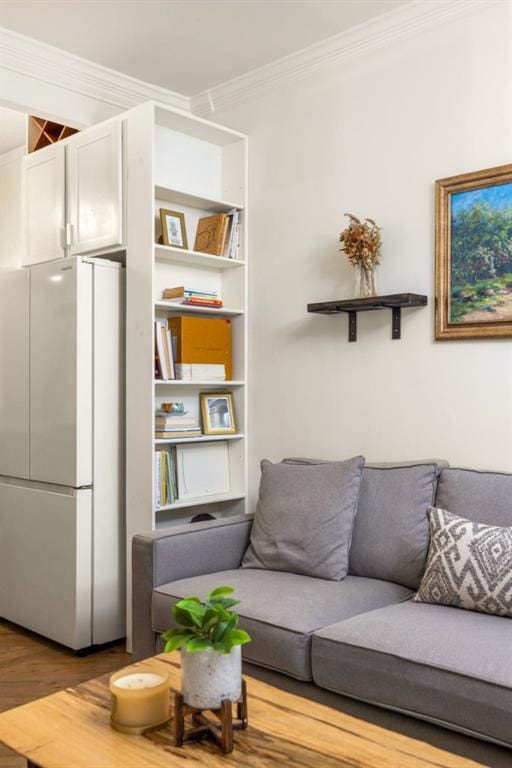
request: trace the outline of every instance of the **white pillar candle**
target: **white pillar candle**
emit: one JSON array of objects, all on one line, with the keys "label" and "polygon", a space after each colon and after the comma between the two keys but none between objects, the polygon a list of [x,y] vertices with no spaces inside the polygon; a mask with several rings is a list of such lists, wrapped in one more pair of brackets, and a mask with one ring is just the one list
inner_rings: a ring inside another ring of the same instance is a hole
[{"label": "white pillar candle", "polygon": [[114,724],[126,728],[132,728],[141,729],[153,727],[166,721],[169,717],[169,678],[165,675],[145,670],[130,673],[128,670],[121,670],[110,677],[110,690],[113,698],[112,707],[112,719]]}]

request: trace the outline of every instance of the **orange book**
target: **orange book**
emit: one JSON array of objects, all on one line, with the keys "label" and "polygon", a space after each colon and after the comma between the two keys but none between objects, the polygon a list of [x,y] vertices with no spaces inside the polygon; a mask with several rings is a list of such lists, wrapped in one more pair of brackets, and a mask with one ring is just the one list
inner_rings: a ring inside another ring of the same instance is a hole
[{"label": "orange book", "polygon": [[176,362],[182,364],[223,364],[225,368],[227,381],[232,379],[232,353],[231,320],[224,318],[206,318],[190,316],[176,316],[168,319],[168,325],[172,334],[176,339]]}]

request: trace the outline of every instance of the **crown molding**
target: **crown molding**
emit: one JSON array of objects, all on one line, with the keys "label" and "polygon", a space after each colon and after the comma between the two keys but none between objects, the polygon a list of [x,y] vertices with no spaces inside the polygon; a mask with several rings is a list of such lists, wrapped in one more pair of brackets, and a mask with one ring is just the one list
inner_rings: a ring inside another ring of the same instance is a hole
[{"label": "crown molding", "polygon": [[120,109],[128,109],[150,100],[159,102],[189,112],[190,108],[190,98],[155,85],[150,84],[95,63],[0,26],[0,69],[11,71],[102,102]]},{"label": "crown molding", "polygon": [[492,5],[499,5],[499,0],[414,0],[407,4],[324,40],[193,96],[190,101],[192,113],[205,117],[220,109],[233,106],[243,101],[258,97],[285,84],[304,79],[327,65],[344,63],[364,54],[412,36],[422,31],[451,21]]}]

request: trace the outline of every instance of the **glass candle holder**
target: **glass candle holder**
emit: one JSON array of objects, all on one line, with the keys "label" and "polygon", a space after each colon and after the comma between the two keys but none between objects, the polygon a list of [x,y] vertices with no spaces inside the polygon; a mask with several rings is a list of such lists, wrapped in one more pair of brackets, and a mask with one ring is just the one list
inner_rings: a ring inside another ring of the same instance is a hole
[{"label": "glass candle holder", "polygon": [[124,733],[133,734],[140,734],[148,730],[157,728],[166,724],[170,720],[169,697],[169,678],[166,674],[156,673],[149,669],[136,670],[132,671],[124,669],[111,676],[110,681],[110,688],[112,699],[111,725],[115,729]]}]

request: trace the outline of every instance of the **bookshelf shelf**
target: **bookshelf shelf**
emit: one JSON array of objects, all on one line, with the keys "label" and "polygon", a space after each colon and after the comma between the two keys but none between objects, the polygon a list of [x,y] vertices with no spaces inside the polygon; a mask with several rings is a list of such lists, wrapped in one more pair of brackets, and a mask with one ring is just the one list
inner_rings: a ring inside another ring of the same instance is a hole
[{"label": "bookshelf shelf", "polygon": [[160,311],[166,311],[167,313],[188,314],[195,314],[225,317],[230,317],[239,316],[244,314],[244,310],[240,309],[220,308],[200,307],[180,304],[172,301],[162,300],[155,302],[155,310]]},{"label": "bookshelf shelf", "polygon": [[155,188],[155,199],[170,202],[189,207],[197,208],[214,213],[225,212],[234,209],[243,210],[244,206],[234,202],[202,196],[183,190],[156,185]]},{"label": "bookshelf shelf", "polygon": [[222,270],[239,268],[245,266],[244,260],[231,259],[224,257],[207,254],[191,250],[187,250],[159,244],[154,244],[155,259],[162,261],[185,264],[191,266]]},{"label": "bookshelf shelf", "polygon": [[191,507],[232,501],[243,500],[246,498],[246,494],[241,494],[231,493],[229,494],[215,495],[199,497],[193,499],[179,500],[173,504],[155,508],[156,513],[166,511],[178,510]]},{"label": "bookshelf shelf", "polygon": [[154,442],[158,445],[174,445],[182,443],[192,443],[211,442],[231,440],[240,440],[244,438],[244,434],[235,434],[231,435],[205,436],[189,438],[155,438]]},{"label": "bookshelf shelf", "polygon": [[210,381],[204,380],[200,381],[182,380],[163,380],[155,379],[154,384],[160,386],[185,387],[189,387],[202,388],[200,387],[223,389],[229,389],[232,387],[241,387],[245,386],[246,382],[242,380],[218,381]]}]

